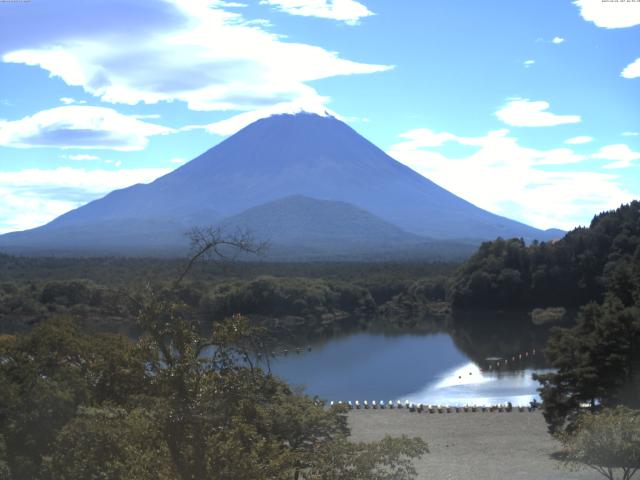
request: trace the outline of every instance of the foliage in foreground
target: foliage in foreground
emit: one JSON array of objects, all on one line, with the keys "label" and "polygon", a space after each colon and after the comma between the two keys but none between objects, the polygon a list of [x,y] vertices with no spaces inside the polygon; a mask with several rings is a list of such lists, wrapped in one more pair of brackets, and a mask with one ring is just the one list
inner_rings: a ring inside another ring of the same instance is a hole
[{"label": "foliage in foreground", "polygon": [[287,385],[255,366],[239,361],[256,338],[246,320],[239,316],[217,326],[212,337],[205,339],[172,313],[152,325],[151,332],[135,345],[117,335],[83,335],[70,320],[61,319],[41,324],[30,333],[3,340],[0,347],[0,388],[3,392],[0,402],[0,443],[0,479],[81,479],[94,478],[179,479],[398,478],[413,479],[412,459],[426,452],[426,445],[420,439],[387,439],[375,444],[349,444],[344,410],[326,410],[307,397],[295,394]]},{"label": "foliage in foreground", "polygon": [[610,480],[614,480],[616,471],[620,471],[622,480],[630,480],[640,468],[640,412],[623,407],[617,408],[596,413],[585,413],[580,416],[574,433],[559,435],[565,447],[565,462],[571,466],[586,465],[595,470]]},{"label": "foliage in foreground", "polygon": [[121,336],[111,334],[89,335],[81,333],[76,323],[68,318],[59,318],[39,324],[30,333],[0,338],[0,478],[16,480],[155,479],[203,480],[321,479],[360,478],[409,480],[416,475],[411,460],[427,452],[427,446],[421,439],[389,438],[373,444],[349,444],[345,410],[341,408],[324,409],[311,398],[294,393],[287,384],[272,376],[260,361],[265,343],[265,330],[252,326],[247,318],[238,315],[214,324],[209,334],[202,334],[187,305],[180,299],[179,284],[195,259],[218,247],[230,245],[246,251],[252,248],[242,240],[237,242],[212,235],[198,237],[197,250],[182,276],[160,295],[152,289],[139,305],[139,327],[144,333],[136,344]]}]

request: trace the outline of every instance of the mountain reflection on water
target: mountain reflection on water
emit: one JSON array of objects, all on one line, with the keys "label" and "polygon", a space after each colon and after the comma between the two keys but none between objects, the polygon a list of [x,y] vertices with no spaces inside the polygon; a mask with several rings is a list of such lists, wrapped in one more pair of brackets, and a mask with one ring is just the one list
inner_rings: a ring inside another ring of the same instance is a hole
[{"label": "mountain reflection on water", "polygon": [[[486,405],[510,402],[515,405],[526,405],[537,396],[538,383],[532,380],[532,373],[547,371],[541,352],[549,329],[533,326],[528,322],[493,314],[489,322],[476,312],[474,319],[462,317],[440,331],[445,333],[397,333],[391,334],[363,332],[334,336],[314,345],[312,349],[277,357],[271,364],[272,371],[292,384],[304,386],[306,393],[328,400],[356,400],[381,401],[397,400],[440,405]],[[503,358],[502,368],[496,368],[496,361],[487,358]],[[504,358],[517,359],[504,368]],[[531,352],[526,358],[523,352]]]}]

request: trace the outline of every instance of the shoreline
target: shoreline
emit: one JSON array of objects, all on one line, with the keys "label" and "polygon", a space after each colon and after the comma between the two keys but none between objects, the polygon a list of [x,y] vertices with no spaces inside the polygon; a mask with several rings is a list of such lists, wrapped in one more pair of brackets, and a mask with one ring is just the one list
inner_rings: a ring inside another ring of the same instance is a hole
[{"label": "shoreline", "polygon": [[601,477],[595,472],[586,468],[573,472],[550,456],[560,450],[560,444],[547,433],[545,421],[540,411],[487,412],[436,414],[412,412],[405,409],[361,410],[350,410],[347,421],[352,432],[351,441],[373,441],[382,439],[385,435],[398,436],[420,437],[428,443],[430,452],[414,462],[418,474],[417,479],[476,480],[595,480]]}]

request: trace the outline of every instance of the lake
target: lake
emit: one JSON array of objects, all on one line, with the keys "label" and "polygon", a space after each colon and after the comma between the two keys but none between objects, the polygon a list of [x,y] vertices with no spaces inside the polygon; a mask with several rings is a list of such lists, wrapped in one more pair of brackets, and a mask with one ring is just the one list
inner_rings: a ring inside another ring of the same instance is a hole
[{"label": "lake", "polygon": [[[495,368],[497,359],[475,363],[457,347],[450,335],[444,333],[434,334],[404,334],[390,335],[366,333],[361,332],[331,339],[299,353],[292,352],[271,360],[272,372],[294,385],[304,386],[306,394],[315,395],[326,400],[356,400],[381,401],[397,400],[440,405],[486,405],[510,402],[515,405],[526,405],[537,396],[538,383],[532,380],[531,373],[547,371],[530,363],[534,356],[513,362],[509,370]],[[511,352],[517,357],[521,352]],[[483,363],[482,369],[478,363]]]}]

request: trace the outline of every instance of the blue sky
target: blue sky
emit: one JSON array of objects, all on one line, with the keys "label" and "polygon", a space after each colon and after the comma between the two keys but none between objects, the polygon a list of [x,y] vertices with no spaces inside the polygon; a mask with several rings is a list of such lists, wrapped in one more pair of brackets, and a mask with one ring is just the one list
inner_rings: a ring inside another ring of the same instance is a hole
[{"label": "blue sky", "polygon": [[345,121],[392,156],[456,194],[488,210],[543,228],[587,225],[594,214],[640,197],[640,1],[562,0],[443,2],[424,0],[264,0],[260,1],[150,0],[33,0],[23,3],[0,3],[0,233],[34,227],[116,188],[153,180],[216,144],[250,122],[273,113],[326,110]]}]

